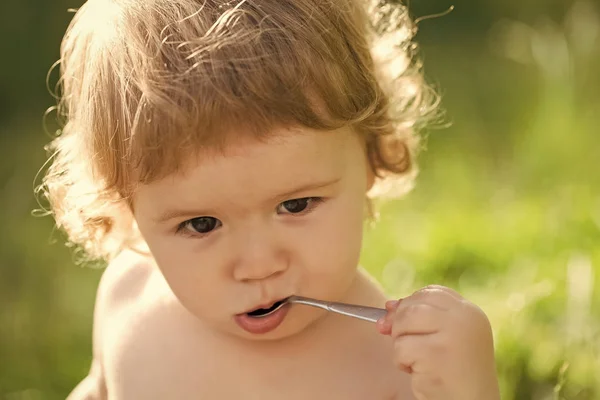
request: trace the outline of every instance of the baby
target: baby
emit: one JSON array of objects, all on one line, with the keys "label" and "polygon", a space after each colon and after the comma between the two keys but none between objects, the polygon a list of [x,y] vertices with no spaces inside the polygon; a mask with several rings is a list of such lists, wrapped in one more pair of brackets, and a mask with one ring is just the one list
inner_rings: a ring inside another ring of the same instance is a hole
[{"label": "baby", "polygon": [[[91,257],[109,262],[98,289],[94,321],[92,366],[88,376],[75,388],[68,399],[262,399],[303,399],[499,400],[491,327],[483,311],[449,288],[430,285],[401,300],[388,300],[378,285],[358,266],[364,222],[369,215],[369,199],[386,189],[398,192],[410,185],[415,173],[416,132],[436,110],[437,99],[424,83],[412,53],[414,28],[404,7],[394,1],[332,0],[89,0],[77,11],[61,47],[61,100],[58,108],[66,124],[52,144],[53,160],[43,186],[58,225]],[[385,308],[388,314],[374,324],[284,301],[292,295]]]}]

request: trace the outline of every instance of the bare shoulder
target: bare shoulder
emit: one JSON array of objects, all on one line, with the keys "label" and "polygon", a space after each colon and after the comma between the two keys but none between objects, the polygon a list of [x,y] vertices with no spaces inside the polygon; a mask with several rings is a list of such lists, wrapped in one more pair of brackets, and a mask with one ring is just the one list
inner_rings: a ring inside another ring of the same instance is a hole
[{"label": "bare shoulder", "polygon": [[121,252],[114,260],[112,260],[106,268],[102,276],[98,289],[96,302],[97,312],[108,312],[132,304],[131,300],[136,299],[143,292],[151,277],[158,272],[153,266],[151,258],[142,254],[130,250]]},{"label": "bare shoulder", "polygon": [[144,289],[153,273],[152,265],[148,258],[134,252],[128,251],[121,254],[108,265],[102,275],[97,291],[93,321],[93,361],[88,374],[74,389],[66,399],[71,400],[103,400],[108,397],[105,364],[106,349],[105,342],[105,332],[111,329],[113,317],[128,308],[137,307],[137,301],[134,301],[134,296],[139,295]]}]

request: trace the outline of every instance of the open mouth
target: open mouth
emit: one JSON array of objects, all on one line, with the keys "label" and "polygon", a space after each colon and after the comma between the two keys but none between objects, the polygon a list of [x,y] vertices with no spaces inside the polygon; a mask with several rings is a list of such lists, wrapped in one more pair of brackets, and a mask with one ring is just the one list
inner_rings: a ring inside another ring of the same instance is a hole
[{"label": "open mouth", "polygon": [[265,317],[272,314],[278,310],[283,306],[286,304],[286,298],[275,303],[269,308],[263,309],[265,308],[260,308],[247,313],[248,316],[255,318],[260,318]]}]

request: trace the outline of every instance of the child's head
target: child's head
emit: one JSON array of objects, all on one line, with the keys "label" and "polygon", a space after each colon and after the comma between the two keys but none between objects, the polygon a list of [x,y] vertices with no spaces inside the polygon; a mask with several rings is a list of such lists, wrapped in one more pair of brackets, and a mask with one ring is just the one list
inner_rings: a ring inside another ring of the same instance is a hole
[{"label": "child's head", "polygon": [[[430,96],[411,57],[413,28],[403,7],[376,0],[366,11],[361,0],[150,0],[89,0],[77,13],[63,41],[61,65],[62,98],[59,109],[66,121],[62,134],[53,142],[54,158],[44,186],[59,226],[65,229],[71,241],[84,247],[90,256],[108,259],[140,239],[140,230],[158,260],[147,221],[168,204],[182,203],[181,208],[199,208],[213,219],[195,220],[205,228],[217,220],[238,217],[251,229],[254,222],[243,219],[243,204],[238,197],[228,201],[227,196],[248,196],[248,216],[262,215],[260,207],[275,208],[266,200],[297,184],[310,186],[354,173],[352,194],[364,200],[351,210],[360,214],[374,176],[376,185],[396,176],[409,182],[414,172],[415,128],[435,107],[435,96]],[[360,219],[347,215],[355,239],[361,239]],[[334,254],[336,236],[328,236],[319,251]],[[356,263],[361,240],[353,241],[352,261]],[[317,197],[319,189],[294,193],[303,197]],[[224,241],[211,246],[228,246],[233,253],[236,243]],[[163,236],[156,243],[178,247]],[[200,239],[193,247],[200,252],[207,244]],[[301,220],[287,223],[302,232]],[[335,197],[335,184],[322,197]],[[329,221],[341,227],[342,215]],[[277,230],[267,233],[256,230],[270,240]],[[340,234],[339,229],[329,229],[328,235]],[[167,224],[162,234],[172,234]],[[266,168],[261,159],[273,163]],[[257,186],[250,194],[248,184]],[[291,198],[276,198],[280,203]]]}]

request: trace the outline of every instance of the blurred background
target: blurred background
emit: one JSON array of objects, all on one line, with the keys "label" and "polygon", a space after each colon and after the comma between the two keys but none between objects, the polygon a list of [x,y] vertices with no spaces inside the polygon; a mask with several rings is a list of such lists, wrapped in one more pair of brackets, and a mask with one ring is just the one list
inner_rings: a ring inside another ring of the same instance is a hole
[{"label": "blurred background", "polygon": [[[485,310],[493,323],[503,400],[600,399],[600,2],[589,0],[413,0],[410,6],[415,18],[438,13],[454,5],[456,9],[445,17],[420,21],[418,39],[427,77],[440,91],[451,127],[427,132],[427,147],[420,157],[421,172],[416,189],[403,199],[381,205],[380,222],[368,227],[362,264],[376,276],[393,296],[405,296],[425,284],[438,283],[454,287]],[[0,174],[0,399],[62,399],[87,372],[91,359],[91,326],[94,295],[102,269],[76,265],[76,252],[64,246],[64,237],[54,229],[51,217],[34,217],[31,211],[38,207],[33,192],[36,174],[46,160],[44,146],[50,139],[42,123],[44,111],[56,103],[45,86],[47,72],[58,57],[59,42],[72,15],[66,10],[80,6],[81,0],[17,0],[0,3]],[[51,117],[46,130],[55,130]]]}]

